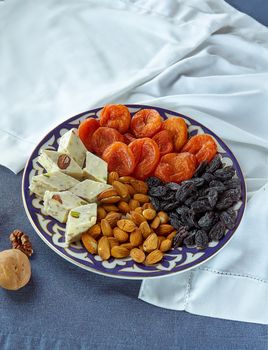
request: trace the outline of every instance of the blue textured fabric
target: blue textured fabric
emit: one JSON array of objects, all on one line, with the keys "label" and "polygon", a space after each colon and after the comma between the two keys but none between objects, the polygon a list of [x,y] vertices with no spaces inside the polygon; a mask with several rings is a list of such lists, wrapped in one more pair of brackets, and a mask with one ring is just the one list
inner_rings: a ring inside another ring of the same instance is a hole
[{"label": "blue textured fabric", "polygon": [[[55,349],[158,349],[189,349],[268,350],[268,326],[228,321],[192,315],[187,313],[167,310],[154,307],[137,299],[140,282],[113,279],[84,271],[70,264],[51,251],[34,232],[27,218],[23,208],[20,191],[21,175],[16,176],[0,166],[0,250],[9,248],[8,234],[14,229],[18,228],[28,233],[32,241],[35,252],[32,261],[32,279],[28,286],[18,292],[10,292],[0,289],[0,350]],[[268,2],[264,0],[228,0],[230,4],[254,17],[266,25],[268,24]]]}]

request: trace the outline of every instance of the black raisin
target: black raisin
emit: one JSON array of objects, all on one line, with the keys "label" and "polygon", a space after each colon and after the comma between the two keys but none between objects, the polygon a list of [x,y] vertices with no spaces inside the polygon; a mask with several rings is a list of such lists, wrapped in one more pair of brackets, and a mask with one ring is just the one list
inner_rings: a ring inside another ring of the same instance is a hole
[{"label": "black raisin", "polygon": [[201,163],[200,163],[196,170],[194,174],[194,177],[200,177],[205,171],[207,164],[207,162],[203,162]]},{"label": "black raisin", "polygon": [[241,186],[240,180],[238,178],[234,178],[226,181],[224,181],[224,185],[226,189],[233,189],[240,188]]},{"label": "black raisin", "polygon": [[166,203],[166,201],[164,205],[161,205],[162,210],[161,208],[161,210],[169,212],[177,208],[180,204],[181,203],[174,201],[176,202],[170,203],[171,202]]},{"label": "black raisin", "polygon": [[180,227],[177,232],[173,239],[173,247],[176,248],[179,246],[181,246],[183,242],[184,238],[186,238],[189,234],[189,233],[186,227]]},{"label": "black raisin", "polygon": [[208,245],[209,240],[208,237],[207,233],[203,230],[197,230],[196,234],[195,235],[195,243],[197,248],[200,249],[205,249]]},{"label": "black raisin", "polygon": [[232,178],[235,174],[235,168],[234,170],[233,166],[226,166],[225,168],[219,169],[214,172],[214,176],[218,179],[223,180],[228,180]]},{"label": "black raisin", "polygon": [[190,209],[185,205],[181,205],[183,206],[180,206],[177,208],[176,209],[177,214],[182,215],[182,214],[184,211],[188,211]]},{"label": "black raisin", "polygon": [[236,213],[233,209],[229,209],[226,211],[221,212],[220,217],[221,222],[225,225],[226,228],[231,229],[235,226],[236,218]]},{"label": "black raisin", "polygon": [[194,184],[193,183],[189,183],[185,182],[187,183],[182,183],[181,188],[177,190],[176,194],[176,198],[178,202],[179,201],[183,203],[186,199],[195,193],[196,193],[196,188]]},{"label": "black raisin", "polygon": [[180,185],[174,182],[169,182],[171,183],[167,183],[166,186],[167,188],[173,191],[177,191],[180,187]]},{"label": "black raisin", "polygon": [[208,229],[212,227],[212,226],[215,222],[215,213],[212,211],[208,211],[210,212],[206,212],[204,216],[203,216],[199,219],[198,224],[201,228],[206,229]]},{"label": "black raisin", "polygon": [[219,199],[216,205],[216,208],[219,210],[223,210],[229,208],[233,205],[233,200],[229,197],[224,197]]},{"label": "black raisin", "polygon": [[150,189],[150,187],[154,187],[162,185],[162,181],[159,178],[155,177],[150,177],[146,179],[146,182],[149,187]]},{"label": "black raisin", "polygon": [[213,180],[209,183],[209,187],[211,188],[215,188],[216,189],[218,193],[220,193],[224,192],[226,188],[224,184],[220,181],[218,180]]},{"label": "black raisin", "polygon": [[223,164],[222,163],[221,156],[218,154],[217,154],[208,165],[206,168],[206,172],[211,173],[213,173],[220,168],[222,168]]},{"label": "black raisin", "polygon": [[170,190],[171,191],[168,191],[164,197],[165,199],[165,201],[176,201],[175,194],[175,192]]},{"label": "black raisin", "polygon": [[203,198],[205,199],[199,199],[191,204],[191,210],[192,208],[195,213],[200,213],[205,212],[212,209],[207,198]]},{"label": "black raisin", "polygon": [[196,201],[197,197],[198,199],[198,194],[197,196],[192,196],[188,198],[187,199],[184,203],[186,206],[190,207],[193,202]]},{"label": "black raisin", "polygon": [[218,198],[218,193],[216,189],[215,188],[211,188],[208,192],[207,196],[209,204],[212,208],[214,208],[217,202]]},{"label": "black raisin", "polygon": [[188,246],[194,246],[195,244],[195,236],[197,232],[197,230],[194,230],[190,231],[188,236],[185,239],[184,237],[183,243]]},{"label": "black raisin", "polygon": [[216,241],[220,240],[223,236],[226,230],[224,224],[220,221],[214,225],[209,232],[209,236],[210,240]]},{"label": "black raisin", "polygon": [[160,211],[161,209],[161,202],[159,201],[160,200],[154,197],[150,197],[150,200],[156,211]]},{"label": "black raisin", "polygon": [[194,184],[196,188],[202,187],[204,184],[205,183],[205,179],[201,177],[195,177],[197,178],[193,178],[189,180],[184,181],[184,183],[192,183]]},{"label": "black raisin", "polygon": [[208,183],[209,183],[213,180],[215,179],[214,175],[213,175],[210,173],[204,173],[202,176],[203,179]]},{"label": "black raisin", "polygon": [[156,186],[158,187],[153,187],[149,189],[149,192],[148,192],[150,196],[157,197],[161,197],[165,196],[167,192],[167,188],[164,186]]}]

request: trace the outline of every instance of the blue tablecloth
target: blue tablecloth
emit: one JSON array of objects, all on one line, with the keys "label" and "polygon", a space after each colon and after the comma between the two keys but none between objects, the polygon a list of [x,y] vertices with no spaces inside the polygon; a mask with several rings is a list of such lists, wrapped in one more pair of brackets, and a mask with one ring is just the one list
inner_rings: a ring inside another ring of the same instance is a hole
[{"label": "blue tablecloth", "polygon": [[[29,285],[17,292],[0,291],[0,350],[55,349],[167,349],[193,349],[268,350],[268,326],[215,319],[162,309],[147,304],[137,299],[140,282],[114,279],[83,271],[64,260],[50,250],[37,236],[29,223],[23,208],[20,189],[21,175],[16,176],[6,169],[0,167],[0,250],[9,248],[8,234],[14,229],[18,228],[29,234],[35,251],[32,261],[33,276]],[[264,0],[247,1],[243,0],[233,0],[228,2],[268,25],[268,2]]]}]

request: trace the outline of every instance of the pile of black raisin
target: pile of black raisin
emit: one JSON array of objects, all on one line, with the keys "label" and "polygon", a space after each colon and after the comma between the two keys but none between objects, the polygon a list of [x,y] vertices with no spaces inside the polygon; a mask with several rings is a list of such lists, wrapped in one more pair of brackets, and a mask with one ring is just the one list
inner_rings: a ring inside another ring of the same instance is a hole
[{"label": "pile of black raisin", "polygon": [[232,166],[225,166],[222,162],[221,157],[218,153],[209,164],[205,163],[201,163],[197,169],[192,179],[184,181],[180,184],[174,183],[164,183],[159,179],[155,177],[151,177],[146,180],[149,188],[149,195],[152,203],[157,211],[163,210],[168,213],[170,220],[170,224],[178,231],[173,241],[173,245],[175,248],[182,245],[190,246],[194,246],[200,249],[205,249],[210,241],[218,241],[223,237],[227,229],[231,229],[235,226],[236,220],[236,213],[232,206],[239,201],[241,197],[241,186],[239,178],[234,178],[235,170]]}]

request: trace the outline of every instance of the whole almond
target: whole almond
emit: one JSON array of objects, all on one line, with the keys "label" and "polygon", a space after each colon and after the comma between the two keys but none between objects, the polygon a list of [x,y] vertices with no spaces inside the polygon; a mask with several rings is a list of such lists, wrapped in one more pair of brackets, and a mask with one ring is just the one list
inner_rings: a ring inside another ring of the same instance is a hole
[{"label": "whole almond", "polygon": [[121,213],[111,211],[111,212],[108,213],[105,218],[108,222],[113,229],[116,225],[118,220],[120,220],[122,215]]},{"label": "whole almond", "polygon": [[167,235],[173,231],[174,229],[172,225],[166,224],[160,224],[156,231],[158,233],[156,234],[163,235]]},{"label": "whole almond", "polygon": [[121,199],[121,197],[117,195],[115,196],[107,197],[100,200],[100,203],[103,204],[113,204],[119,202]]},{"label": "whole almond", "polygon": [[144,238],[144,239],[148,239],[147,238],[151,233],[151,229],[147,221],[145,221],[141,223],[139,227],[140,230]]},{"label": "whole almond", "polygon": [[129,254],[129,250],[127,248],[120,246],[115,246],[113,247],[112,247],[111,251],[111,255],[115,258],[123,258],[128,256]]},{"label": "whole almond", "polygon": [[159,216],[161,224],[165,224],[168,223],[169,219],[169,218],[168,214],[163,211],[159,211],[157,215]]},{"label": "whole almond", "polygon": [[101,228],[99,224],[96,224],[94,225],[87,231],[89,235],[93,237],[95,239],[96,239],[100,238],[101,234]]},{"label": "whole almond", "polygon": [[104,208],[100,207],[98,207],[97,210],[97,218],[99,222],[100,220],[105,218],[107,213],[106,212]]},{"label": "whole almond", "polygon": [[161,244],[164,239],[165,241],[165,237],[163,236],[158,236],[158,245],[157,249],[160,249]]},{"label": "whole almond", "polygon": [[149,209],[154,209],[155,210],[152,204],[150,203],[144,203],[142,207],[144,209],[142,210]]},{"label": "whole almond", "polygon": [[160,220],[159,216],[156,216],[152,222],[151,224],[151,228],[155,230],[156,229],[158,228],[160,224]]},{"label": "whole almond", "polygon": [[119,181],[114,181],[113,184],[113,186],[117,192],[120,197],[124,199],[128,197],[129,195],[128,188],[124,185],[126,184],[124,184]]},{"label": "whole almond", "polygon": [[140,207],[140,204],[137,200],[131,199],[128,204],[131,211],[135,210],[136,208]]},{"label": "whole almond", "polygon": [[177,232],[176,230],[175,230],[171,232],[166,238],[172,241],[173,241],[173,239],[175,236]]},{"label": "whole almond", "polygon": [[58,158],[57,163],[58,167],[63,170],[67,169],[71,162],[71,157],[66,154],[61,154]]},{"label": "whole almond", "polygon": [[126,188],[127,187],[129,195],[132,197],[133,197],[135,193],[136,193],[134,188],[129,184],[125,183]]},{"label": "whole almond", "polygon": [[165,252],[171,249],[172,244],[171,240],[167,239],[166,239],[162,241],[160,245],[160,250],[163,252]]},{"label": "whole almond", "polygon": [[106,211],[107,212],[112,212],[110,211],[118,212],[119,210],[117,206],[112,204],[103,204],[102,206]]},{"label": "whole almond", "polygon": [[125,247],[126,248],[130,251],[133,247],[131,244],[132,243],[127,242],[125,243],[120,244],[121,247]]},{"label": "whole almond", "polygon": [[109,223],[106,219],[102,219],[101,222],[101,230],[104,236],[113,236],[113,232],[111,227]]},{"label": "whole almond", "polygon": [[137,207],[137,209],[136,207],[134,211],[140,213],[138,214],[142,214],[143,210],[142,207]]},{"label": "whole almond", "polygon": [[137,193],[135,194],[134,194],[133,198],[137,200],[141,203],[145,203],[149,202],[149,196],[145,194]]},{"label": "whole almond", "polygon": [[129,237],[128,233],[117,227],[116,226],[113,230],[113,234],[114,238],[115,238],[120,242],[124,242],[128,241]]},{"label": "whole almond", "polygon": [[119,181],[123,183],[131,183],[132,180],[136,180],[132,177],[130,176],[123,176],[119,178]]},{"label": "whole almond", "polygon": [[132,246],[135,247],[140,246],[138,245],[142,244],[143,240],[143,236],[140,230],[141,229],[137,229],[131,233],[129,239]]},{"label": "whole almond", "polygon": [[142,263],[145,259],[145,255],[143,251],[138,248],[134,248],[130,251],[130,255],[133,260],[138,263]]},{"label": "whole almond", "polygon": [[120,212],[125,213],[126,213],[130,212],[130,208],[128,203],[123,201],[120,201],[117,205],[120,211]]},{"label": "whole almond", "polygon": [[157,249],[158,245],[158,238],[156,234],[155,233],[151,233],[146,239],[143,243],[143,247],[144,251],[149,252],[149,253],[154,250]]},{"label": "whole almond", "polygon": [[145,264],[150,265],[152,265],[157,263],[161,261],[163,257],[163,253],[159,250],[157,250],[159,249],[155,250],[148,254],[145,260]]},{"label": "whole almond", "polygon": [[109,245],[110,243],[110,248],[112,248],[114,246],[118,246],[120,244],[118,240],[116,238],[112,237],[108,237]]},{"label": "whole almond", "polygon": [[102,199],[114,196],[117,196],[118,194],[115,189],[111,188],[108,189],[102,192],[97,196],[97,200],[100,201]]},{"label": "whole almond", "polygon": [[132,211],[130,212],[131,218],[136,225],[139,226],[141,223],[146,221],[145,217],[141,214],[139,214],[139,213],[135,211]]},{"label": "whole almond", "polygon": [[144,182],[139,180],[133,179],[130,183],[135,190],[136,193],[147,194],[148,190],[148,185]]},{"label": "whole almond", "polygon": [[153,220],[154,219],[156,215],[156,211],[153,209],[144,209],[142,215],[143,215],[145,219],[149,220]]},{"label": "whole almond", "polygon": [[107,260],[109,259],[111,254],[110,253],[110,246],[109,241],[107,236],[102,236],[98,242],[98,254],[101,258],[103,260]]},{"label": "whole almond", "polygon": [[129,232],[131,232],[135,230],[136,226],[134,222],[130,220],[126,219],[122,219],[117,222],[117,226],[124,231]]},{"label": "whole almond", "polygon": [[108,176],[108,184],[111,184],[112,185],[114,181],[118,180],[119,178],[119,176],[117,172],[110,172]]},{"label": "whole almond", "polygon": [[92,254],[97,254],[97,250],[98,246],[97,241],[87,232],[82,234],[81,239],[83,243],[83,244],[88,252]]}]

